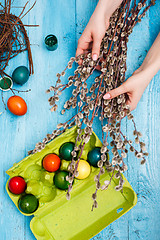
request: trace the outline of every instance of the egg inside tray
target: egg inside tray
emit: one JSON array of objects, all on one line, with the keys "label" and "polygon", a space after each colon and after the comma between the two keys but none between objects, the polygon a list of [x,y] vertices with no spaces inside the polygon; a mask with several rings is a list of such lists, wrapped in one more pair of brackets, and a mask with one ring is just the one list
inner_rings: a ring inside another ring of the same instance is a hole
[{"label": "egg inside tray", "polygon": [[[72,156],[72,152],[74,148],[77,131],[76,132],[76,126],[66,132],[57,137],[49,143],[46,146],[42,151],[29,156],[13,166],[12,168],[7,171],[7,173],[10,177],[7,183],[6,188],[9,195],[17,207],[23,214],[27,215],[31,215],[36,213],[45,206],[49,204],[56,199],[66,195],[66,190],[68,189],[69,183],[66,179],[66,177],[69,173],[68,171],[68,167],[71,162]],[[73,185],[73,189],[79,188],[84,186],[88,182],[88,178],[96,169],[96,161],[100,160],[100,149],[101,143],[94,133],[93,133],[89,141],[85,147],[79,163],[78,170],[79,174],[74,181]],[[92,155],[92,162],[88,157],[90,151]],[[95,148],[96,150],[96,154],[92,153]],[[94,175],[92,179],[94,182]],[[10,186],[12,182],[12,188]]]},{"label": "egg inside tray", "polygon": [[[92,195],[95,190],[95,183],[94,178],[99,172],[97,164],[100,159],[100,147],[103,145],[94,132],[90,138],[89,142],[85,146],[78,167],[78,176],[74,179],[73,186],[71,193],[71,198],[68,202],[66,198],[66,193],[69,183],[66,178],[68,174],[68,167],[71,161],[71,153],[73,150],[75,141],[77,134],[77,127],[75,126],[49,142],[43,150],[27,157],[22,160],[7,171],[10,178],[7,182],[6,187],[8,194],[20,212],[27,216],[34,215],[30,223],[30,227],[37,240],[75,240],[80,239],[87,240],[91,238],[112,222],[121,216],[136,204],[137,198],[135,193],[130,185],[123,175],[124,185],[123,191],[119,192],[115,191],[115,187],[118,183],[118,179],[113,178],[109,188],[105,191],[98,191],[98,201],[99,207],[95,210],[91,212],[91,207],[93,203]],[[102,182],[110,180],[111,174],[107,172],[100,177]],[[77,152],[77,157],[79,156],[79,152]]]}]

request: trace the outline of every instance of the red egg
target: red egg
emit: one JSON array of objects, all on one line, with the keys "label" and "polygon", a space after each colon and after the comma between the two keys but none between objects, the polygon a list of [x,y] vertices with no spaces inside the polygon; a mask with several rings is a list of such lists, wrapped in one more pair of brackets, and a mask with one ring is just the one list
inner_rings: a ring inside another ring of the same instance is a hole
[{"label": "red egg", "polygon": [[14,176],[16,177],[12,177],[9,182],[8,185],[8,189],[9,187],[10,192],[17,195],[22,193],[24,192],[26,188],[26,183],[25,181],[22,177],[18,176]]},{"label": "red egg", "polygon": [[15,95],[15,96],[10,97],[8,100],[7,104],[8,108],[10,111],[11,112],[15,115],[21,116],[26,114],[27,110],[27,105],[23,98],[20,97]]}]

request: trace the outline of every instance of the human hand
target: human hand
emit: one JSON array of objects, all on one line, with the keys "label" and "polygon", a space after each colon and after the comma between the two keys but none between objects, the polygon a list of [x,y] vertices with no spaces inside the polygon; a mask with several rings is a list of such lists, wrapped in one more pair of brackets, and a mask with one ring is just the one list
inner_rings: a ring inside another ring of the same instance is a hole
[{"label": "human hand", "polygon": [[[123,0],[117,0],[113,1],[107,0],[100,0],[97,6],[88,23],[78,42],[78,48],[77,46],[76,56],[82,54],[91,49],[92,51],[92,58],[93,60],[97,60],[100,52],[100,47],[101,43],[106,31],[109,26],[109,21],[110,17],[112,14],[120,4]],[[80,60],[80,64],[82,63]]]},{"label": "human hand", "polygon": [[112,99],[122,94],[126,94],[126,104],[130,106],[130,109],[131,111],[135,109],[145,89],[149,83],[151,79],[150,77],[145,70],[141,70],[141,68],[139,68],[139,69],[135,71],[133,75],[125,81],[122,85],[117,88],[114,89],[109,92],[108,92],[102,97],[105,99]]},{"label": "human hand", "polygon": [[151,80],[156,74],[160,69],[160,53],[159,49],[160,45],[160,32],[157,37],[149,51],[142,64],[140,68],[135,71],[133,75],[120,86],[119,87],[108,92],[102,97],[105,99],[112,99],[122,94],[126,94],[127,96],[127,102],[126,102],[130,107],[131,111],[135,109],[146,87],[147,87]]}]

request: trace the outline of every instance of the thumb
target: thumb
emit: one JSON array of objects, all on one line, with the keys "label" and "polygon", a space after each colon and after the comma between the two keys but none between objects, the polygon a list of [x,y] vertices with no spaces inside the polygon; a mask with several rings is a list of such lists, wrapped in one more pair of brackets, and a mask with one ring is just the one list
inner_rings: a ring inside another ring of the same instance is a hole
[{"label": "thumb", "polygon": [[123,84],[117,88],[114,89],[109,92],[108,92],[102,97],[105,99],[112,99],[122,94],[127,92],[126,88],[124,84]]},{"label": "thumb", "polygon": [[95,61],[98,59],[100,51],[100,46],[102,41],[102,37],[95,35],[93,38],[92,54],[92,59]]}]

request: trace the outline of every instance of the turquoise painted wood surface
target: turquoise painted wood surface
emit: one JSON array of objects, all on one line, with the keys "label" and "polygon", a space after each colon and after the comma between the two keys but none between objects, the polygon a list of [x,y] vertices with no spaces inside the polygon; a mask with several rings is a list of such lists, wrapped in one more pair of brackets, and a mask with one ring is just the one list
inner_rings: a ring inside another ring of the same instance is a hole
[{"label": "turquoise painted wood surface", "polygon": [[[39,27],[27,29],[32,46],[35,73],[23,87],[16,87],[22,90],[30,88],[33,90],[29,93],[19,94],[27,101],[28,107],[28,114],[22,117],[16,117],[5,111],[3,105],[0,100],[0,112],[4,112],[0,115],[0,240],[33,240],[35,239],[30,230],[29,225],[31,218],[25,217],[19,213],[9,198],[5,190],[5,184],[8,178],[5,171],[12,166],[14,162],[18,162],[26,156],[28,150],[33,149],[35,144],[42,139],[55,128],[58,122],[63,121],[73,114],[69,111],[65,117],[60,115],[59,111],[55,114],[50,112],[45,91],[49,86],[55,83],[56,77],[56,73],[62,70],[65,66],[70,57],[75,55],[77,41],[88,21],[97,3],[97,0],[62,0],[46,1],[38,0],[34,8],[22,21],[27,24],[39,24]],[[126,175],[128,179],[138,196],[138,203],[131,211],[113,223],[92,239],[95,240],[139,240],[160,240],[160,214],[159,201],[160,195],[159,191],[160,187],[160,182],[159,178],[160,170],[160,163],[159,159],[160,153],[160,109],[159,105],[160,101],[160,74],[157,74],[149,85],[144,94],[134,113],[135,119],[138,127],[143,133],[143,137],[147,145],[150,154],[147,163],[142,167],[131,153],[126,161],[129,167]],[[146,54],[160,30],[160,1],[158,0],[156,5],[149,10],[146,16],[141,23],[136,26],[130,38],[128,45],[127,76],[130,76],[142,62]],[[58,49],[54,52],[50,52],[45,49],[44,42],[44,37],[51,32],[58,37],[59,45]],[[7,73],[11,74],[14,69],[20,65],[27,65],[26,53],[24,53],[12,60],[7,68]],[[127,121],[124,119],[122,123],[128,137],[132,137],[132,129]],[[26,0],[14,0],[14,6],[22,6],[25,4]],[[5,101],[12,95],[8,91],[4,96]],[[95,131],[99,137],[98,127],[96,122],[95,127]],[[17,13],[21,10],[14,7],[13,12]],[[64,103],[65,95],[60,104]]]}]

